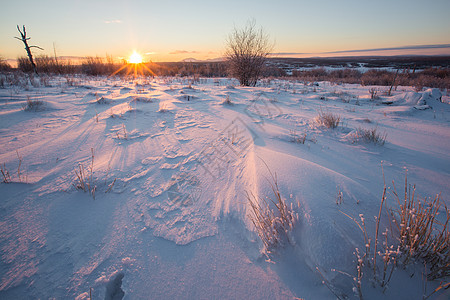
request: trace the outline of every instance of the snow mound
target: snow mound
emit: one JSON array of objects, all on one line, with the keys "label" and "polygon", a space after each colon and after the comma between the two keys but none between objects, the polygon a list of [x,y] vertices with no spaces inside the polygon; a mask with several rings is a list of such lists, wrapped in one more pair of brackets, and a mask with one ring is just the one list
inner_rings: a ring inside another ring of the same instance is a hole
[{"label": "snow mound", "polygon": [[432,89],[428,89],[422,92],[409,92],[402,94],[397,95],[389,99],[386,99],[381,102],[384,104],[397,106],[401,106],[412,107],[418,110],[423,110],[432,108],[433,103],[442,102],[442,94],[439,89],[434,88]]}]

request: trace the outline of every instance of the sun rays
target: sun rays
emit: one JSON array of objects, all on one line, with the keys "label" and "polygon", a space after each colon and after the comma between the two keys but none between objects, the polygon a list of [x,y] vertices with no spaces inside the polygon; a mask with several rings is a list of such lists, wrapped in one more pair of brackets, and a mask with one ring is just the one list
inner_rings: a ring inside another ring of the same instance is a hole
[{"label": "sun rays", "polygon": [[147,73],[152,76],[155,76],[155,74],[146,64],[143,60],[143,59],[142,55],[135,51],[133,51],[133,52],[126,61],[126,63],[110,75],[110,76],[114,76],[123,70],[126,69],[126,75],[127,75],[133,74],[135,79],[139,74],[143,76]]}]

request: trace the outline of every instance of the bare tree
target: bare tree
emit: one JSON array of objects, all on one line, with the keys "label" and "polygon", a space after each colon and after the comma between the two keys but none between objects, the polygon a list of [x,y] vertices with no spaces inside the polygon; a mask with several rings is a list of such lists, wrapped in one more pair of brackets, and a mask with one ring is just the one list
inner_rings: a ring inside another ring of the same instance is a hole
[{"label": "bare tree", "polygon": [[37,75],[37,68],[35,63],[34,62],[33,57],[31,52],[31,48],[37,48],[41,50],[45,50],[40,47],[35,45],[29,46],[27,41],[30,39],[30,38],[26,36],[26,29],[24,25],[22,31],[20,29],[18,25],[17,24],[17,28],[21,36],[20,38],[18,37],[14,37],[19,40],[20,40],[24,43],[25,47],[29,60],[35,74],[36,73]]},{"label": "bare tree", "polygon": [[269,42],[269,37],[262,28],[258,29],[257,30],[255,21],[249,21],[245,27],[241,29],[234,28],[226,42],[226,50],[225,55],[229,64],[230,74],[237,79],[242,86],[255,86],[262,73],[267,58],[273,48],[273,43]]}]

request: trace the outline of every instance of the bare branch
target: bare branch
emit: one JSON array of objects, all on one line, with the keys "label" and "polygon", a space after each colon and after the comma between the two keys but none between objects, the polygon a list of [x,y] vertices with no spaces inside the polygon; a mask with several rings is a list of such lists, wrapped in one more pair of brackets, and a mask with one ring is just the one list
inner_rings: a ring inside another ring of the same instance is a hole
[{"label": "bare branch", "polygon": [[38,46],[31,45],[33,46],[29,46],[29,48],[37,48],[41,50],[45,50],[44,49]]},{"label": "bare branch", "polygon": [[35,73],[37,74],[37,68],[35,63],[34,62],[31,50],[31,48],[37,48],[41,50],[45,50],[41,48],[42,47],[31,45],[33,46],[29,46],[27,41],[31,38],[29,38],[26,37],[26,29],[24,24],[21,32],[19,25],[17,25],[17,28],[21,36],[21,38],[17,37],[13,37],[15,38],[22,41],[24,43],[26,52],[27,52],[28,57],[34,72]]}]

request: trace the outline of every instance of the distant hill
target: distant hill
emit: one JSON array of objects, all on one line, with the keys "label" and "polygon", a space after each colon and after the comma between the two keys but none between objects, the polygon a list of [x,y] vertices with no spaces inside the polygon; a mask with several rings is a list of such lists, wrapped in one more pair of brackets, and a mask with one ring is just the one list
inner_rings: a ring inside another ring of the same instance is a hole
[{"label": "distant hill", "polygon": [[198,63],[211,62],[221,62],[225,61],[225,58],[221,57],[217,58],[216,58],[204,60],[200,60],[193,58],[186,58],[180,61],[183,62],[194,62]]}]

